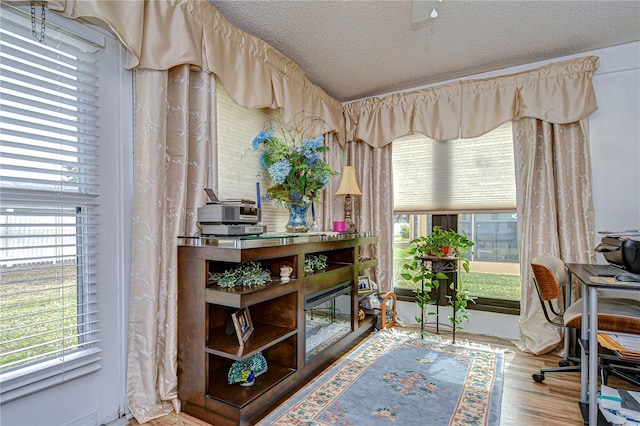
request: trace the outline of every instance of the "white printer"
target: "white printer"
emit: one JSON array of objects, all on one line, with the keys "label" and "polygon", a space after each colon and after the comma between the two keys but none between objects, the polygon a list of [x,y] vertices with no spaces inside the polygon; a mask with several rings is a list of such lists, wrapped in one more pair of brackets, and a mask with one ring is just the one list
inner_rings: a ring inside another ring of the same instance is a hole
[{"label": "white printer", "polygon": [[226,200],[219,201],[213,192],[209,190],[207,193],[212,201],[197,209],[197,215],[198,223],[202,231],[202,235],[224,236],[258,235],[266,232],[266,226],[259,224],[260,220],[260,209],[253,200],[240,199]]}]

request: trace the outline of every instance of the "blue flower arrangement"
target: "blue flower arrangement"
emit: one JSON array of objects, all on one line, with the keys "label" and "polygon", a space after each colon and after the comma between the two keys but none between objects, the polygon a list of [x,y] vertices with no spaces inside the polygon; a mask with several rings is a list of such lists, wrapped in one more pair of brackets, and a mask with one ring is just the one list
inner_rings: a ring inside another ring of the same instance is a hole
[{"label": "blue flower arrangement", "polygon": [[327,186],[331,178],[337,174],[322,157],[323,153],[327,152],[331,149],[324,145],[324,136],[310,137],[316,127],[325,121],[315,115],[302,112],[302,115],[295,115],[292,128],[279,119],[268,120],[265,125],[265,129],[259,132],[252,141],[253,150],[259,152],[260,165],[264,169],[261,175],[263,180],[271,185],[263,199],[275,201],[285,205],[293,205],[304,206],[320,198],[320,191]]}]

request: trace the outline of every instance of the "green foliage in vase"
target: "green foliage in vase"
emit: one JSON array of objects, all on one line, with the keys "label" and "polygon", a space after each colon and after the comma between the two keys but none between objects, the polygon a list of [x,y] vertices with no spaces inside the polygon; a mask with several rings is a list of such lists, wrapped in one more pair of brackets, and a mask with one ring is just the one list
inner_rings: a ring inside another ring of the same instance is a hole
[{"label": "green foliage in vase", "polygon": [[265,128],[252,141],[253,150],[259,152],[259,158],[260,164],[263,169],[262,179],[271,185],[263,199],[272,200],[285,205],[293,204],[302,206],[311,203],[319,198],[322,190],[327,186],[331,178],[337,174],[323,158],[323,154],[329,151],[329,147],[324,145],[324,138],[321,134],[315,137],[311,136],[322,131],[324,122],[318,115],[302,112],[294,117],[291,127],[279,119],[271,119],[265,123]]},{"label": "green foliage in vase", "polygon": [[221,287],[225,288],[254,286],[263,285],[268,282],[272,281],[270,272],[263,269],[259,263],[255,262],[247,262],[239,265],[238,266],[220,273],[209,273],[208,281],[212,284],[216,284]]}]

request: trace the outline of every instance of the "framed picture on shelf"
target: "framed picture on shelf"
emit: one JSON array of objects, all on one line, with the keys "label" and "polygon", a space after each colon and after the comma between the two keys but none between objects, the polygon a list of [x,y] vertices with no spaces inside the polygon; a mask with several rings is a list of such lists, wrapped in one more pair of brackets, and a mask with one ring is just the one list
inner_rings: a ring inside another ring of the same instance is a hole
[{"label": "framed picture on shelf", "polygon": [[359,276],[358,278],[357,287],[358,293],[363,293],[371,291],[371,284],[369,278],[366,276]]},{"label": "framed picture on shelf", "polygon": [[232,318],[235,330],[240,346],[244,346],[244,343],[248,340],[254,329],[252,321],[247,307],[240,309],[232,314]]}]

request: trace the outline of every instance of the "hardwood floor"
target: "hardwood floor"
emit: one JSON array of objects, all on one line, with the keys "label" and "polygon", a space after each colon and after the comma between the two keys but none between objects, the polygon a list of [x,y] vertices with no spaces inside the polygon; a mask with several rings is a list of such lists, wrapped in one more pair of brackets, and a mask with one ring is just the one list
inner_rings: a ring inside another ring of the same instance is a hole
[{"label": "hardwood floor", "polygon": [[[555,367],[561,358],[554,355],[545,355],[537,356],[521,351],[509,341],[490,336],[459,333],[456,340],[487,344],[495,348],[505,349],[505,373],[500,426],[579,426],[583,424],[578,405],[580,397],[580,373],[547,373],[543,383],[533,382],[531,375],[543,367]],[[174,412],[167,416],[145,423],[151,426],[208,426],[208,424],[183,413],[178,414]],[[608,382],[611,386],[634,390],[640,390],[627,383],[611,377]],[[139,425],[133,418],[130,424]]]}]

